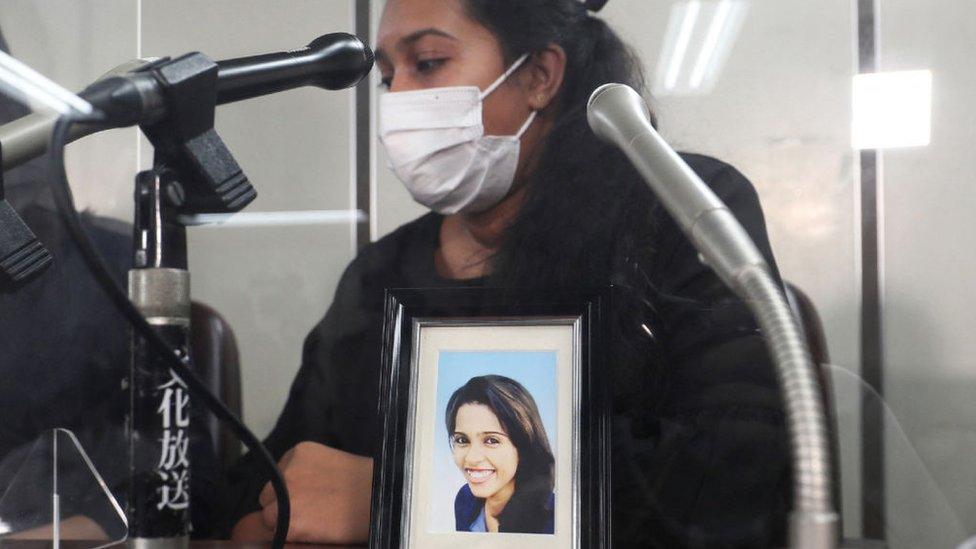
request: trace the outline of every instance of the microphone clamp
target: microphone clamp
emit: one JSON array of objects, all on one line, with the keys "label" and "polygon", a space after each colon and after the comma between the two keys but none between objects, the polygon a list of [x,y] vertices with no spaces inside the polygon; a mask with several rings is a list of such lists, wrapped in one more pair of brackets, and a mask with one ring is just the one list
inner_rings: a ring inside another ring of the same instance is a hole
[{"label": "microphone clamp", "polygon": [[2,172],[0,172],[0,285],[20,284],[34,277],[46,269],[53,261],[51,254],[30,229],[5,198]]}]

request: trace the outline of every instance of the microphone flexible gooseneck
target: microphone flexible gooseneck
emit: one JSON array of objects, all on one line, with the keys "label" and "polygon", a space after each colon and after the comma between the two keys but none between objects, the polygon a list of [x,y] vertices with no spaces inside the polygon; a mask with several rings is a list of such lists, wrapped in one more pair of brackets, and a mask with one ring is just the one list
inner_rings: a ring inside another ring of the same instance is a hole
[{"label": "microphone flexible gooseneck", "polygon": [[831,464],[825,416],[813,362],[804,339],[781,288],[772,275],[769,266],[747,233],[728,208],[652,127],[646,102],[634,89],[622,84],[607,84],[594,91],[588,103],[588,122],[594,133],[603,140],[621,149],[699,252],[703,260],[747,305],[757,319],[774,362],[784,399],[793,456],[794,486],[794,509],[790,518],[790,543],[793,548],[830,549],[836,548],[838,518],[832,503]]},{"label": "microphone flexible gooseneck", "polygon": [[[315,86],[330,90],[341,90],[356,85],[371,71],[375,58],[370,48],[357,37],[347,33],[332,33],[316,38],[307,46],[297,50],[218,61],[217,92],[216,103],[220,105],[306,86]],[[169,60],[164,59],[138,66],[131,72],[113,75],[95,82],[78,95],[106,114],[111,122],[97,123],[82,120],[70,127],[69,142],[106,129],[157,122],[167,116],[163,85],[153,73],[154,69]],[[3,151],[2,170],[8,170],[45,153],[59,115],[49,113],[35,113],[0,126],[0,145]]]}]

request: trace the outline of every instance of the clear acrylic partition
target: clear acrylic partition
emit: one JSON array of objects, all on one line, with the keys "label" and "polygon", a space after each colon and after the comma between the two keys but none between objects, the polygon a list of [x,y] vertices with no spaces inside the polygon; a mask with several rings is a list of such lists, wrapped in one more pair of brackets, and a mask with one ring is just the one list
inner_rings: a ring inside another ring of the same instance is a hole
[{"label": "clear acrylic partition", "polygon": [[[976,535],[976,468],[972,459],[976,437],[976,349],[970,328],[976,293],[973,289],[976,261],[965,247],[973,232],[972,210],[976,203],[969,167],[976,136],[976,112],[971,101],[976,79],[971,54],[976,46],[976,4],[962,0],[934,3],[923,0],[829,0],[824,2],[744,0],[687,0],[658,2],[611,0],[604,12],[642,56],[662,132],[676,148],[714,155],[735,165],[753,182],[761,198],[774,251],[783,277],[811,296],[823,323],[833,368],[840,454],[844,532],[848,538],[884,538],[891,547],[955,547]],[[863,215],[863,185],[877,188],[878,253],[862,248]],[[862,327],[862,276],[869,276],[871,264],[879,267],[880,319]],[[881,326],[881,373],[862,371],[861,333]],[[877,155],[878,169],[872,182],[860,150]],[[859,76],[859,59],[875,64],[878,75]],[[881,385],[871,390],[858,380],[869,375]]]},{"label": "clear acrylic partition", "polygon": [[[897,469],[897,476],[889,475],[889,485],[900,492],[910,493],[911,497],[887,497],[876,491],[868,490],[864,492],[863,512],[876,520],[885,513],[888,517],[883,537],[890,547],[956,547],[973,535],[971,528],[967,526],[964,505],[950,499],[949,490],[939,482],[939,473],[927,464],[920,445],[906,430],[906,413],[899,414],[879,392],[867,385],[862,378],[848,368],[836,365],[823,365],[824,370],[829,373],[837,422],[841,425],[858,420],[860,409],[878,410],[879,416],[878,424],[882,425],[885,460]],[[841,453],[846,449],[841,442]]]},{"label": "clear acrylic partition", "polygon": [[[81,547],[100,547],[124,541],[128,531],[124,511],[75,435],[70,430],[54,429],[42,434],[27,452],[14,452],[5,456],[3,465],[4,475],[4,491],[0,496],[0,541],[27,540],[76,541],[82,543]],[[6,474],[8,468],[14,468],[16,472],[9,478]]]},{"label": "clear acrylic partition", "polygon": [[[122,412],[127,399],[122,389],[127,348],[124,323],[100,313],[110,307],[92,285],[79,282],[79,264],[61,230],[48,188],[51,173],[45,159],[39,157],[3,174],[4,201],[44,246],[54,260],[39,276],[16,284],[5,278],[0,296],[0,319],[3,335],[0,345],[0,398],[3,420],[0,429],[0,544],[52,541],[56,547],[63,541],[79,547],[97,547],[119,543],[128,533],[124,511],[126,451]],[[0,63],[0,125],[28,116],[52,119],[62,113],[86,114],[91,108],[66,88],[46,67],[6,53],[8,45],[4,39]],[[12,5],[0,8],[0,23],[6,24]],[[109,229],[100,223],[89,225],[97,231]],[[30,20],[30,11],[19,14]]]},{"label": "clear acrylic partition", "polygon": [[[358,242],[353,149],[354,91],[330,91],[307,88],[221,107],[216,113],[217,130],[258,192],[258,199],[233,218],[208,219],[188,230],[193,301],[214,310],[233,331],[219,341],[236,345],[244,420],[263,439],[273,426],[301,360],[302,340],[330,304],[339,276],[364,241]],[[4,174],[7,199],[56,259],[50,268],[27,284],[0,292],[0,419],[0,494],[9,487],[21,461],[42,434],[59,427],[72,430],[124,510],[126,503],[127,452],[124,420],[128,409],[129,329],[91,278],[61,225],[48,190],[49,176],[43,157]],[[68,90],[79,91],[111,69],[134,59],[202,52],[216,60],[299,49],[324,33],[354,31],[354,1],[295,0],[283,10],[279,2],[260,0],[206,2],[190,1],[110,0],[94,3],[13,0],[0,2],[0,33],[13,56]],[[74,197],[90,235],[123,288],[131,261],[134,177],[152,165],[152,150],[137,129],[105,131],[70,144],[65,159]],[[217,500],[218,470],[241,454],[240,443],[214,426],[212,417],[197,408],[194,413],[192,508],[194,536],[209,536]],[[19,101],[20,94],[0,93],[0,124],[28,115],[39,104]]]},{"label": "clear acrylic partition", "polygon": [[[611,0],[600,15],[632,45],[644,61],[651,100],[663,133],[677,149],[715,156],[738,167],[757,188],[782,276],[810,295],[824,326],[832,367],[841,482],[841,510],[846,538],[884,537],[890,547],[957,547],[976,534],[976,349],[969,328],[975,303],[976,258],[969,252],[976,201],[969,162],[976,140],[976,112],[973,107],[976,6],[971,0],[663,0]],[[242,215],[188,230],[194,299],[217,310],[234,330],[240,359],[242,409],[246,423],[262,438],[274,426],[302,357],[302,341],[330,304],[341,272],[366,241],[359,230],[364,192],[371,207],[367,233],[374,241],[423,213],[385,166],[382,148],[376,146],[365,189],[355,166],[356,106],[353,93],[304,89],[218,108],[217,127],[260,195]],[[127,329],[87,274],[58,224],[48,192],[42,159],[5,174],[7,198],[57,259],[43,276],[18,290],[0,292],[0,488],[6,510],[24,458],[56,427],[71,429],[107,488],[124,509]],[[286,11],[274,0],[109,0],[97,3],[6,0],[0,3],[0,30],[14,56],[69,90],[79,90],[109,69],[132,59],[202,51],[217,59],[293,49],[328,31],[353,31],[357,0],[289,0]],[[133,175],[152,164],[152,151],[135,129],[93,135],[68,147],[67,166],[77,202],[100,249],[123,279],[129,260]],[[880,252],[883,373],[880,387],[869,389],[861,382],[862,222],[862,153],[854,146],[879,151]],[[872,5],[878,42],[875,61],[893,80],[866,81],[857,77],[866,5]],[[3,123],[45,107],[30,102],[4,89]],[[203,511],[216,503],[212,474],[195,487]],[[856,102],[859,93],[874,89],[897,110],[891,115],[878,99]],[[384,1],[370,2],[375,32]],[[205,434],[200,453],[223,449]],[[883,411],[877,421],[865,421],[864,409]],[[881,467],[880,474],[864,475],[865,462]],[[881,522],[881,532],[864,532],[864,524]],[[865,446],[880,437],[881,449]]]}]

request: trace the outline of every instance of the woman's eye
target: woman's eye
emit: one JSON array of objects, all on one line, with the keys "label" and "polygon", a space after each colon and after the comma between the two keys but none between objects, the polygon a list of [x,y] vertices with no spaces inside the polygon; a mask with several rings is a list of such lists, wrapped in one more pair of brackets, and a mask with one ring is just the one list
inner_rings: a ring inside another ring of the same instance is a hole
[{"label": "woman's eye", "polygon": [[380,81],[380,87],[381,87],[388,90],[392,84],[392,81],[393,77],[391,76],[383,76]]},{"label": "woman's eye", "polygon": [[416,66],[416,70],[420,73],[427,73],[432,71],[438,68],[446,62],[446,58],[437,58],[433,59],[418,60]]},{"label": "woman's eye", "polygon": [[461,445],[465,445],[468,443],[468,439],[466,437],[460,436],[456,436],[451,439],[452,445],[456,446]]},{"label": "woman's eye", "polygon": [[485,438],[484,443],[489,446],[494,446],[499,445],[501,441],[498,438],[494,437],[489,437]]}]

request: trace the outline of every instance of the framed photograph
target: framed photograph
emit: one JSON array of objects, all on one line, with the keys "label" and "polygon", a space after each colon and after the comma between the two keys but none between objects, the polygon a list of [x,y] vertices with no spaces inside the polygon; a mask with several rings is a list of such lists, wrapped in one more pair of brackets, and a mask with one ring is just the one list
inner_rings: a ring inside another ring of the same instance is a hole
[{"label": "framed photograph", "polygon": [[381,548],[596,548],[609,547],[609,414],[604,372],[607,291],[539,294],[476,288],[390,290],[387,294],[384,333],[384,369],[380,399],[384,430],[380,459],[375,468],[370,547]]}]

